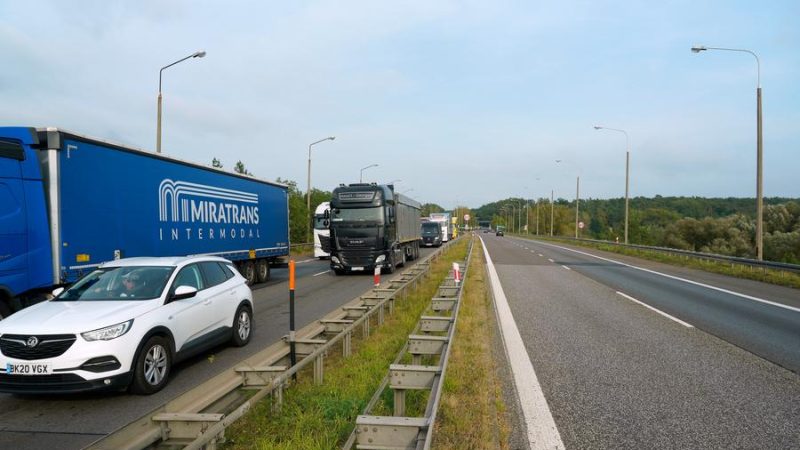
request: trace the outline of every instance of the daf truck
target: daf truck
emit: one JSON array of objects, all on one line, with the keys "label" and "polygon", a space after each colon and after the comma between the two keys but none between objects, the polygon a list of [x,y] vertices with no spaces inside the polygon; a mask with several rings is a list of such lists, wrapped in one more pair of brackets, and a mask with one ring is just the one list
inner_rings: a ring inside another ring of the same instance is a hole
[{"label": "daf truck", "polygon": [[395,268],[419,257],[421,203],[395,192],[392,185],[383,185],[359,183],[339,186],[332,193],[329,216],[330,220],[330,240],[331,268],[337,275],[353,272],[371,272],[377,267],[388,273],[392,273]]}]

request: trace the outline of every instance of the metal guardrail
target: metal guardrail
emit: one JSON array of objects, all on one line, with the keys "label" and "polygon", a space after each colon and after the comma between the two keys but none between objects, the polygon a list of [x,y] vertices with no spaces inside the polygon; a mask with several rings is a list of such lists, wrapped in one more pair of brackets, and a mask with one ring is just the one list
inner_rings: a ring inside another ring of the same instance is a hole
[{"label": "metal guardrail", "polygon": [[770,269],[778,270],[796,273],[800,273],[800,265],[770,261],[761,261],[753,259],[715,254],[662,247],[619,243],[610,241],[559,236],[553,236],[555,237],[514,234],[514,236],[525,237],[533,237],[546,240],[553,239],[594,243],[616,246],[620,248],[626,248],[644,250],[715,261],[743,265],[751,268]]},{"label": "metal guardrail", "polygon": [[[389,368],[389,373],[383,380],[362,414],[357,417],[355,429],[342,448],[349,450],[355,445],[359,449],[371,450],[406,449],[429,450],[432,442],[434,424],[437,416],[452,343],[454,339],[463,290],[463,282],[456,281],[452,270],[439,287],[428,308],[420,320]],[[423,418],[406,416],[406,392],[410,390],[430,390]],[[388,386],[393,392],[393,416],[382,416],[370,415]],[[470,240],[467,258],[458,264],[464,268],[462,280],[466,279],[474,241]],[[423,357],[438,359],[433,365],[422,365]],[[410,354],[412,364],[398,364]]]},{"label": "metal guardrail", "polygon": [[352,335],[360,327],[365,338],[369,336],[371,322],[374,317],[378,325],[383,324],[386,307],[392,314],[395,301],[405,299],[410,289],[416,289],[417,283],[428,275],[431,263],[449,249],[451,245],[444,245],[435,252],[387,282],[389,288],[374,288],[296,332],[296,350],[300,361],[289,368],[289,343],[286,337],[233,367],[146,414],[137,420],[88,446],[90,450],[108,449],[131,450],[158,447],[183,447],[188,449],[213,448],[224,439],[225,428],[242,416],[257,402],[268,395],[272,395],[275,407],[280,408],[284,389],[299,372],[312,365],[314,382],[318,384],[324,381],[324,358],[334,345],[341,343],[344,357],[350,356]]}]

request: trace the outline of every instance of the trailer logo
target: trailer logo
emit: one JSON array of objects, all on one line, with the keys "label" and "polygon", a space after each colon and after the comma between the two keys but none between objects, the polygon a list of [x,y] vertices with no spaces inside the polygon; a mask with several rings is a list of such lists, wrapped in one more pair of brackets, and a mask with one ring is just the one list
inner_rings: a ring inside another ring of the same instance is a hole
[{"label": "trailer logo", "polygon": [[[184,236],[188,239],[229,239],[259,237],[259,219],[258,194],[183,181],[174,181],[170,179],[163,179],[159,186],[159,221],[170,222],[174,225],[183,224],[187,226],[168,230],[174,241]],[[160,232],[161,241],[164,237],[163,228]],[[181,228],[185,228],[185,234]]]}]

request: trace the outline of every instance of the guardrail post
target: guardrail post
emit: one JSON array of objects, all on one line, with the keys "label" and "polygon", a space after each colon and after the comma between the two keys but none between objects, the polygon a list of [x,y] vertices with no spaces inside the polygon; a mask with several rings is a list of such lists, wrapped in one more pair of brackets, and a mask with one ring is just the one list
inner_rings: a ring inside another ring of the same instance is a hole
[{"label": "guardrail post", "polygon": [[383,305],[380,305],[378,308],[378,324],[379,326],[383,324],[384,322],[384,309]]},{"label": "guardrail post", "polygon": [[284,386],[282,382],[272,391],[273,401],[272,409],[274,413],[278,413],[281,411],[283,399],[283,390]]},{"label": "guardrail post", "polygon": [[324,377],[324,360],[322,355],[315,358],[313,365],[314,373],[314,384],[319,385],[323,383]]},{"label": "guardrail post", "polygon": [[344,335],[342,342],[343,342],[343,355],[346,359],[347,358],[351,356],[351,334],[352,333],[348,332]]},{"label": "guardrail post", "polygon": [[405,416],[405,393],[406,393],[404,389],[393,390],[394,394],[394,410],[393,415],[397,417]]},{"label": "guardrail post", "polygon": [[368,314],[362,324],[362,328],[363,336],[364,339],[368,338],[370,334],[370,317]]}]

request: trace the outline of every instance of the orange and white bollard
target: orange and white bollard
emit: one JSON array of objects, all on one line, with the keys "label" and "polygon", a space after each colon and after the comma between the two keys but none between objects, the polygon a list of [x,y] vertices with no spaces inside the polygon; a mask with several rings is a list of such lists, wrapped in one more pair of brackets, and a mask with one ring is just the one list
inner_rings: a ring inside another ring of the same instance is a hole
[{"label": "orange and white bollard", "polygon": [[374,270],[374,287],[376,287],[376,288],[380,286],[380,277],[381,269],[377,264]]}]

